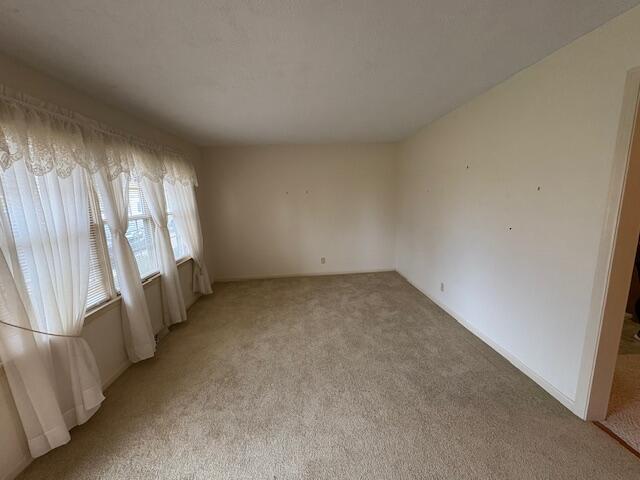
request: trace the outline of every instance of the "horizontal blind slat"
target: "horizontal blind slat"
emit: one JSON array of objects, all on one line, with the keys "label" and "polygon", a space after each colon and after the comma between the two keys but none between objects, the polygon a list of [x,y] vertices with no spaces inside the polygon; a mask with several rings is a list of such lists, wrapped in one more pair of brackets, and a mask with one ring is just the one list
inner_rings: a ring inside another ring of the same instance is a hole
[{"label": "horizontal blind slat", "polygon": [[89,238],[90,242],[89,267],[89,281],[87,295],[87,309],[94,307],[110,299],[107,277],[103,264],[100,260],[98,249],[98,230],[99,226],[93,206],[90,201],[89,209],[90,219],[90,227]]}]

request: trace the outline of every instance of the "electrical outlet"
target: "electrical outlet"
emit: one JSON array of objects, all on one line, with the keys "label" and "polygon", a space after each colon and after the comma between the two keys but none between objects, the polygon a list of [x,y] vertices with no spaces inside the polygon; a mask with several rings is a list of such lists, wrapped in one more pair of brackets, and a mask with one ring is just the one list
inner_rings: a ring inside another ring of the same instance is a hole
[{"label": "electrical outlet", "polygon": [[443,292],[445,291],[445,286],[444,282],[441,282],[440,287],[440,291]]},{"label": "electrical outlet", "polygon": [[326,263],[326,259],[325,257],[321,257],[320,262],[322,263],[320,264],[324,264]]}]

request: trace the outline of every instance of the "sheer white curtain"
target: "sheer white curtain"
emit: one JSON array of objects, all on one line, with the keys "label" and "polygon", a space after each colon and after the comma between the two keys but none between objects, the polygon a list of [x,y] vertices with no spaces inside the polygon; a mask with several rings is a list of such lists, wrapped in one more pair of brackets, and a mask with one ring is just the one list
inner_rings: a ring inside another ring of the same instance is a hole
[{"label": "sheer white curtain", "polygon": [[159,261],[164,308],[166,312],[166,323],[169,325],[185,321],[187,317],[185,305],[180,283],[176,262],[171,243],[168,225],[167,205],[162,182],[155,181],[147,177],[142,177],[141,184],[144,196],[155,225],[155,232],[156,248]]},{"label": "sheer white curtain", "polygon": [[88,191],[88,173],[82,168],[74,168],[67,177],[60,177],[54,170],[38,177],[29,172],[24,162],[17,162],[0,174],[3,196],[8,217],[12,227],[11,234],[21,273],[13,277],[22,298],[27,299],[34,314],[31,320],[31,328],[49,334],[36,337],[45,364],[49,366],[51,382],[55,391],[57,404],[68,428],[86,422],[99,407],[104,398],[99,374],[92,351],[81,335],[84,321],[88,282],[89,232]]},{"label": "sheer white curtain", "polygon": [[211,283],[206,265],[204,259],[203,240],[197,206],[194,186],[190,184],[183,184],[179,182],[172,183],[166,182],[165,187],[168,195],[172,199],[174,219],[177,227],[185,242],[194,261],[193,276],[193,288],[196,293],[208,294],[212,293]]},{"label": "sheer white curtain", "polygon": [[126,235],[128,223],[129,174],[123,172],[111,181],[105,169],[101,168],[94,175],[94,185],[100,195],[102,202],[102,211],[112,236],[113,248],[113,254],[122,300],[123,328],[124,338],[128,356],[133,363],[154,356],[156,346],[154,334],[138,267],[132,250]]},{"label": "sheer white curtain", "polygon": [[[0,323],[0,356],[24,429],[31,454],[35,457],[45,454],[50,450],[68,442],[71,438],[56,399],[56,394],[50,378],[51,366],[47,367],[39,351],[34,332],[30,331],[34,323],[30,318],[27,307],[29,300],[23,301],[13,278],[21,275],[10,225],[4,206],[0,204]],[[3,197],[0,182],[0,202]]]},{"label": "sheer white curtain", "polygon": [[164,181],[196,185],[195,170],[180,154],[129,136],[68,110],[10,90],[0,84],[0,322],[0,354],[33,456],[38,456],[69,441],[69,429],[88,420],[99,407],[104,398],[98,369],[91,349],[82,337],[89,277],[90,224],[89,209],[90,181],[102,194],[105,216],[114,236],[114,255],[128,321],[125,327],[129,356],[141,359],[153,355],[154,343],[136,264],[124,238],[127,205],[126,180],[131,175],[144,178],[143,187],[156,226],[164,298],[170,324],[184,320],[186,314],[167,226],[167,215],[163,187]]}]

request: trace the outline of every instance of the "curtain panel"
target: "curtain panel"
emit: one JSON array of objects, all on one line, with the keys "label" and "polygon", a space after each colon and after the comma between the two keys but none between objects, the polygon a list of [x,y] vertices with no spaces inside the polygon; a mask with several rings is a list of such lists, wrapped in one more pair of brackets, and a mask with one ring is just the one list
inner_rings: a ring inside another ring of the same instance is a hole
[{"label": "curtain panel", "polygon": [[193,289],[194,293],[208,294],[212,293],[211,282],[204,258],[203,240],[200,222],[197,207],[194,185],[186,185],[181,183],[167,184],[165,186],[166,190],[171,194],[174,201],[174,216],[177,227],[185,240],[191,256],[194,262],[193,273]]},{"label": "curtain panel", "polygon": [[155,225],[155,236],[160,272],[162,279],[161,286],[162,290],[163,306],[167,326],[185,321],[187,316],[175,258],[172,247],[168,226],[167,206],[163,184],[152,181],[145,177],[142,181],[142,188],[147,204]]},{"label": "curtain panel", "polygon": [[114,266],[118,276],[122,300],[123,332],[125,345],[129,359],[133,362],[141,361],[154,355],[156,346],[154,334],[138,267],[131,247],[125,235],[127,230],[128,222],[129,178],[127,173],[122,173],[113,180],[109,179],[104,169],[100,169],[94,176],[94,185],[102,200],[102,210],[107,224],[111,232],[113,245]]},{"label": "curtain panel", "polygon": [[[33,313],[29,307],[31,302],[25,301],[15,281],[23,282],[13,239],[10,233],[11,228],[5,208],[0,208],[0,296],[0,330],[0,356],[26,436],[31,454],[35,457],[68,442],[70,437],[65,421],[57,401],[52,401],[56,396],[50,373],[51,367],[40,353],[36,337],[30,330],[34,320]],[[6,325],[12,323],[15,327]]]},{"label": "curtain panel", "polygon": [[[99,407],[104,399],[99,372],[91,349],[81,335],[84,322],[89,274],[87,259],[89,255],[88,176],[84,169],[74,169],[68,177],[60,177],[53,171],[37,177],[30,173],[23,162],[17,162],[8,170],[0,172],[0,193],[3,199],[4,216],[9,220],[3,227],[4,235],[10,238],[4,242],[4,257],[18,259],[14,270],[14,283],[21,298],[32,314],[28,324],[35,333],[36,345],[49,374],[54,393],[48,400],[47,409],[60,409],[67,430],[87,421]],[[57,441],[44,442],[36,428],[38,436],[27,439],[34,455],[45,453],[48,445],[55,446]],[[36,417],[40,417],[40,412],[35,410]]]}]

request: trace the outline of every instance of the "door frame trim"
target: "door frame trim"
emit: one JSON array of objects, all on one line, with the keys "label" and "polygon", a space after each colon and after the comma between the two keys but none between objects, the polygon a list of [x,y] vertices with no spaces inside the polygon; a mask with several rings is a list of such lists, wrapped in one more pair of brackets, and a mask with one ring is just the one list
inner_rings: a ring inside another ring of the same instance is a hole
[{"label": "door frame trim", "polygon": [[624,319],[624,315],[640,228],[640,143],[640,67],[628,72],[625,85],[607,204],[607,210],[601,236],[597,266],[592,293],[591,307],[576,397],[576,413],[584,419],[598,421],[606,418],[618,350]]}]

